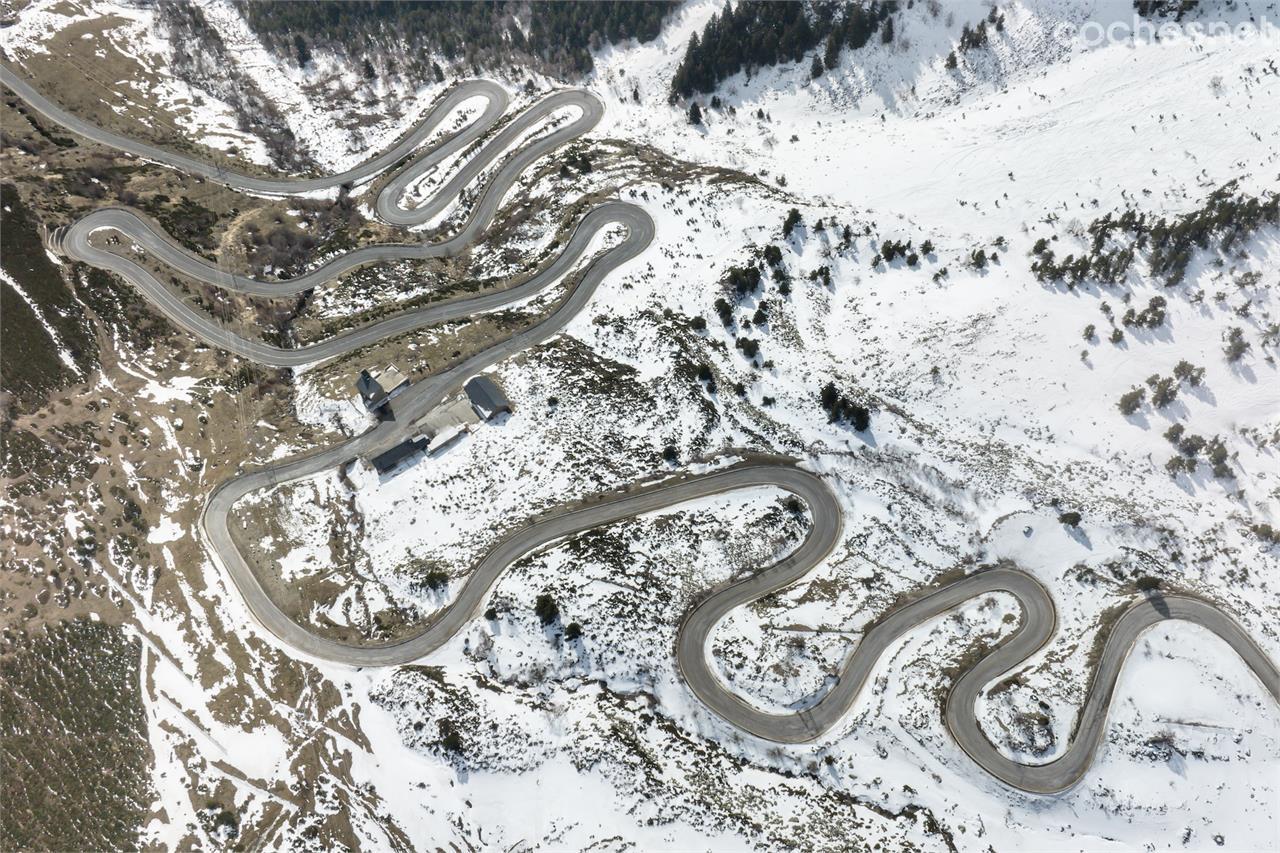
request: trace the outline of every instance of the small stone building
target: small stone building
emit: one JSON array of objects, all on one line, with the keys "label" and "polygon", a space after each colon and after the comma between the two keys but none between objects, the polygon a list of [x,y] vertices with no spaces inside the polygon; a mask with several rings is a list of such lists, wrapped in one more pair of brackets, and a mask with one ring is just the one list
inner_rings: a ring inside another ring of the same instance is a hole
[{"label": "small stone building", "polygon": [[357,389],[367,410],[371,412],[378,410],[409,385],[408,379],[392,364],[379,371],[371,372],[367,369],[362,370],[356,384]]}]

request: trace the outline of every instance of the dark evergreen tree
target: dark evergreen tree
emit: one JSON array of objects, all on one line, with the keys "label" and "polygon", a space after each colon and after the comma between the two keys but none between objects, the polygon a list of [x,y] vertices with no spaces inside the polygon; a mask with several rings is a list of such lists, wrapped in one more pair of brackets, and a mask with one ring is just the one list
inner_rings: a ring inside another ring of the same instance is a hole
[{"label": "dark evergreen tree", "polygon": [[554,598],[549,594],[543,593],[538,595],[535,604],[535,613],[543,625],[549,625],[557,620],[560,616],[558,605]]},{"label": "dark evergreen tree", "polygon": [[797,224],[802,221],[801,215],[797,208],[792,208],[785,219],[783,225],[783,233],[784,237],[789,237]]},{"label": "dark evergreen tree", "polygon": [[827,36],[823,57],[824,66],[829,69],[835,68],[838,64],[843,43],[837,34],[833,32]]},{"label": "dark evergreen tree", "polygon": [[295,55],[297,62],[300,67],[306,66],[311,60],[311,54],[306,41],[301,34],[295,34],[293,41]]}]

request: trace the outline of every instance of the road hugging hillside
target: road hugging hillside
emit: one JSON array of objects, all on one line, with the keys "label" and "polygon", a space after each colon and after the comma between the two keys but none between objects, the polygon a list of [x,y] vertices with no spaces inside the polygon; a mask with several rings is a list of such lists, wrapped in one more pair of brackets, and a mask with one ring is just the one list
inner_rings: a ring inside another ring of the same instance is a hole
[{"label": "road hugging hillside", "polygon": [[[400,169],[376,196],[376,215],[393,226],[426,224],[448,208],[487,168],[505,158],[484,182],[461,230],[442,242],[367,246],[344,253],[291,280],[263,281],[228,273],[181,247],[172,237],[127,208],[102,208],[49,236],[52,249],[126,278],[168,319],[204,341],[257,363],[291,368],[328,359],[411,330],[503,308],[542,291],[563,278],[583,256],[596,233],[616,224],[627,229],[624,241],[592,258],[566,298],[541,322],[492,344],[456,366],[410,385],[397,399],[397,415],[357,437],[228,479],[210,492],[200,521],[204,540],[215,561],[230,575],[257,621],[300,654],[357,666],[386,666],[418,660],[446,643],[482,609],[490,590],[509,565],[521,557],[563,537],[710,495],[765,485],[785,490],[805,502],[812,525],[800,545],[778,562],[706,592],[682,619],[675,651],[680,671],[692,692],[716,713],[745,732],[772,741],[794,743],[815,740],[840,725],[883,653],[907,632],[977,596],[1003,592],[1015,596],[1023,613],[1018,629],[971,664],[952,685],[943,708],[946,725],[964,751],[994,777],[1020,790],[1045,794],[1063,791],[1085,776],[1102,739],[1111,698],[1128,653],[1144,630],[1167,619],[1193,622],[1215,633],[1235,650],[1276,701],[1280,703],[1280,670],[1232,618],[1210,602],[1184,595],[1152,593],[1134,601],[1110,627],[1068,750],[1053,762],[1027,766],[1004,757],[982,731],[974,717],[981,688],[1037,653],[1056,631],[1056,610],[1047,592],[1030,574],[1008,567],[988,568],[920,593],[878,618],[844,662],[829,690],[813,706],[790,714],[765,713],[727,689],[708,660],[708,638],[729,611],[798,582],[829,555],[841,539],[844,520],[839,502],[827,482],[789,458],[758,457],[714,471],[639,484],[528,520],[501,539],[474,567],[455,599],[409,638],[394,643],[353,645],[317,636],[293,620],[273,600],[230,536],[227,513],[249,493],[311,476],[404,439],[413,425],[472,375],[558,334],[589,301],[607,274],[644,252],[653,237],[654,223],[642,208],[614,200],[586,213],[553,263],[512,288],[435,306],[420,307],[298,348],[283,348],[239,336],[183,300],[140,264],[89,243],[94,232],[114,229],[174,271],[217,287],[263,297],[291,296],[324,285],[356,267],[383,261],[453,256],[475,243],[491,224],[504,196],[529,165],[596,126],[604,107],[589,91],[559,91],[528,107],[496,133],[423,205],[403,207],[404,193],[422,173],[486,135],[508,110],[508,94],[494,82],[475,80],[457,85],[397,144],[349,171],[326,177],[298,179],[253,177],[123,137],[71,116],[3,65],[0,80],[44,116],[82,137],[244,192],[289,196],[359,184],[399,165]],[[422,152],[417,151],[456,107],[477,96],[487,103],[479,116]],[[553,112],[573,107],[578,118],[517,148],[516,140]]]}]

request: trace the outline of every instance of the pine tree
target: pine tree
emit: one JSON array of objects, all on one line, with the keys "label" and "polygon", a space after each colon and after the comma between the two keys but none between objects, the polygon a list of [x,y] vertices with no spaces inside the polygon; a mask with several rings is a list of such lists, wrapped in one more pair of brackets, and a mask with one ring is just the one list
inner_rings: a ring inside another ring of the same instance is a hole
[{"label": "pine tree", "polygon": [[684,97],[690,96],[694,90],[695,67],[699,60],[701,49],[701,41],[696,31],[691,37],[684,56],[676,72],[673,82],[673,91]]},{"label": "pine tree", "polygon": [[784,221],[783,228],[783,233],[784,237],[789,237],[793,231],[794,227],[802,221],[801,215],[797,208],[792,208]]},{"label": "pine tree", "polygon": [[306,66],[311,60],[311,54],[306,41],[301,34],[295,34],[294,39],[294,48],[297,61],[300,67]]},{"label": "pine tree", "polygon": [[892,43],[894,39],[893,17],[887,17],[884,21],[881,31],[881,39],[882,43],[887,45]]},{"label": "pine tree", "polygon": [[827,37],[823,58],[825,67],[829,69],[836,67],[839,61],[842,43],[834,31]]},{"label": "pine tree", "polygon": [[693,102],[689,108],[688,117],[690,123],[694,125],[702,125],[703,121],[702,116],[702,112],[697,102]]},{"label": "pine tree", "polygon": [[822,76],[825,70],[822,59],[815,53],[812,60],[810,71],[810,75],[811,79],[816,79]]},{"label": "pine tree", "polygon": [[535,603],[535,612],[540,621],[543,625],[549,625],[558,619],[560,615],[558,605],[554,598],[549,593],[542,593],[537,596]]}]

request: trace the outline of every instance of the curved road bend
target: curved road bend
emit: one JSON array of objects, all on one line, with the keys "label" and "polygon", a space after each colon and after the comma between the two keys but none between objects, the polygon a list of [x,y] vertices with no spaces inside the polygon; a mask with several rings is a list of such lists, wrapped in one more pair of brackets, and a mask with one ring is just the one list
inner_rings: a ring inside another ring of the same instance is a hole
[{"label": "curved road bend", "polygon": [[[886,614],[868,630],[842,664],[833,686],[814,706],[798,712],[778,714],[761,711],[724,687],[709,663],[708,640],[716,624],[731,610],[790,585],[809,570],[812,553],[807,540],[796,553],[807,555],[800,564],[779,563],[754,576],[720,588],[688,611],[677,639],[677,663],[694,693],[719,715],[745,731],[776,742],[799,743],[815,740],[836,726],[848,713],[884,652],[910,630],[976,597],[1003,591],[1016,597],[1023,613],[1018,630],[986,654],[954,683],[946,702],[944,721],[961,748],[989,773],[1009,785],[1031,793],[1057,793],[1072,787],[1087,772],[1105,731],[1106,716],[1115,685],[1129,651],[1146,629],[1165,620],[1182,619],[1204,627],[1229,643],[1274,699],[1280,704],[1280,670],[1233,619],[1209,603],[1182,595],[1154,596],[1136,601],[1110,629],[1069,749],[1059,758],[1044,765],[1024,765],[1005,758],[984,734],[974,715],[981,688],[1030,658],[1054,635],[1057,614],[1048,593],[1030,574],[1006,568],[987,569],[943,586]],[[804,495],[814,513],[820,540],[830,528],[816,517],[831,508]]]},{"label": "curved road bend", "polygon": [[415,161],[411,168],[415,175],[485,134],[504,114],[509,103],[507,92],[495,82],[483,80],[465,81],[447,92],[412,129],[388,150],[346,171],[334,175],[306,178],[268,178],[245,174],[192,157],[129,138],[79,118],[50,100],[5,64],[0,63],[0,82],[18,95],[45,118],[88,140],[244,191],[273,195],[293,195],[333,189],[345,183],[358,183],[400,162],[433,134],[438,126],[453,110],[472,98],[482,98],[487,102],[481,114],[461,129],[448,133],[430,153],[428,162]]},{"label": "curved road bend", "polygon": [[[591,261],[578,286],[546,320],[478,354],[457,367],[412,385],[397,400],[402,417],[343,443],[223,482],[210,496],[199,523],[214,556],[230,574],[257,620],[280,638],[303,653],[352,665],[385,665],[413,661],[439,647],[470,621],[505,568],[518,558],[566,536],[708,495],[757,486],[774,486],[791,492],[808,505],[814,522],[800,546],[778,562],[749,577],[717,587],[689,611],[678,630],[677,664],[692,691],[710,708],[738,728],[768,740],[795,743],[813,740],[837,725],[853,704],[879,658],[904,633],[976,596],[1003,591],[1015,596],[1023,609],[1020,627],[959,677],[948,695],[943,719],[962,749],[979,765],[1005,783],[1028,792],[1053,793],[1069,788],[1086,773],[1103,735],[1112,693],[1128,653],[1144,630],[1166,619],[1182,619],[1205,627],[1228,643],[1280,703],[1280,671],[1234,620],[1209,603],[1185,596],[1154,596],[1135,602],[1110,629],[1070,746],[1059,759],[1044,765],[1023,765],[1004,758],[982,732],[973,712],[981,688],[1035,654],[1053,634],[1057,614],[1047,593],[1030,575],[1009,568],[983,571],[942,587],[891,611],[870,629],[844,662],[832,688],[817,704],[800,712],[777,714],[759,711],[731,692],[715,674],[708,659],[708,640],[716,624],[733,609],[793,584],[826,558],[840,539],[843,512],[825,481],[786,462],[751,463],[708,474],[648,486],[544,517],[505,536],[476,566],[453,603],[436,615],[418,635],[396,644],[353,647],[313,635],[277,608],[237,549],[226,526],[229,509],[247,493],[333,468],[392,440],[467,377],[556,334],[583,307],[605,275],[643,251],[653,236],[653,223],[641,209],[615,201],[585,216],[556,264],[565,272],[599,228],[617,221],[628,227],[627,240]],[[68,248],[129,278],[167,314],[189,330],[246,357],[273,365],[289,351],[242,346],[179,309],[145,270],[120,256],[94,249],[83,238],[97,227],[117,227],[195,278],[251,292],[270,285],[274,294],[315,286],[295,280],[282,286],[240,278],[225,278],[126,211],[104,209],[85,218],[95,225],[67,233]],[[431,131],[419,132],[461,101],[443,101],[398,146],[358,168],[331,178],[278,181],[243,176],[117,136],[74,119],[0,65],[0,80],[49,118],[86,137],[244,189],[266,192],[302,192],[360,179],[404,157]],[[599,102],[587,96],[581,119],[532,143],[495,173],[463,233],[472,240],[488,223],[519,168],[597,122]],[[399,199],[424,164],[438,162],[435,148],[385,187],[378,199],[378,213],[402,224],[425,221],[445,207],[464,184],[482,170],[467,164],[427,206],[410,211],[398,207]],[[460,313],[387,320],[328,342],[334,355],[387,335],[476,310],[488,310],[512,299],[510,291],[433,309]],[[481,135],[495,120],[496,93],[481,120],[442,143],[451,151]],[[481,151],[487,164],[529,126],[514,123]],[[450,94],[463,98],[488,90],[466,83]],[[545,275],[520,286],[531,293],[547,283]],[[328,357],[313,349],[303,362]]]},{"label": "curved road bend", "polygon": [[[585,251],[597,231],[617,223],[628,228],[627,242],[613,251],[614,267],[648,245],[653,225],[641,208],[614,201],[594,208],[576,227],[567,245],[550,266],[515,287],[467,299],[412,310],[303,347],[283,348],[238,335],[187,302],[140,264],[123,255],[94,247],[88,237],[102,229],[118,230],[168,266],[196,280],[240,292],[271,297],[293,295],[323,284],[361,265],[383,261],[453,256],[469,246],[491,223],[505,194],[533,162],[592,129],[603,114],[602,102],[586,91],[567,90],[544,97],[511,121],[422,206],[407,210],[398,206],[405,187],[438,159],[439,148],[425,153],[384,187],[377,200],[378,213],[401,224],[427,221],[449,205],[475,177],[536,124],[559,110],[577,108],[578,117],[525,145],[503,162],[485,183],[461,231],[438,243],[373,245],[349,251],[296,278],[280,281],[264,281],[228,273],[177,244],[170,236],[126,208],[105,208],[92,212],[54,235],[55,246],[72,258],[115,272],[135,284],[170,320],[207,343],[264,364],[279,367],[295,367],[341,355],[383,339],[423,327],[503,308],[538,292],[568,272]],[[75,119],[74,132],[104,144],[162,152]],[[337,177],[301,182],[314,189],[316,180],[333,186],[354,176],[365,177],[383,165],[386,154]],[[263,179],[220,170],[221,182],[238,189],[262,188]],[[1,66],[0,78],[23,97],[31,88]],[[50,117],[67,115],[37,94],[41,101],[32,105]],[[439,106],[394,151],[423,136],[418,131],[435,120]],[[480,81],[482,91],[501,90],[495,83]],[[274,188],[297,186],[299,182],[275,181]],[[455,136],[443,147],[453,150],[461,137]],[[191,159],[172,154],[175,164]]]},{"label": "curved road bend", "polygon": [[[91,230],[109,226],[145,243],[148,234],[169,246],[169,238],[157,235],[146,221],[123,209],[105,209],[93,212],[62,233],[60,248],[72,258],[115,272],[128,280],[174,323],[209,344],[263,364],[279,367],[298,367],[348,353],[378,341],[416,329],[506,307],[536,294],[567,274],[585,252],[596,233],[612,225],[624,225],[628,231],[625,240],[599,257],[594,268],[609,271],[645,249],[653,237],[653,223],[641,208],[624,202],[607,202],[590,210],[575,228],[561,253],[545,268],[516,286],[468,298],[416,308],[358,327],[306,346],[283,348],[237,334],[204,311],[184,300],[181,295],[131,258],[92,246],[87,237]],[[426,245],[419,247],[375,246],[368,249],[387,250],[388,257],[428,257],[437,246]],[[602,276],[580,281],[577,288],[585,298],[570,301],[578,306],[585,303]],[[496,345],[507,355],[514,354],[507,341]]]},{"label": "curved road bend", "polygon": [[[455,256],[469,247],[492,222],[502,200],[524,171],[540,158],[593,129],[602,115],[602,103],[588,92],[573,90],[554,93],[532,105],[506,126],[422,205],[411,209],[398,206],[406,187],[435,157],[436,149],[425,154],[387,184],[378,195],[376,206],[379,216],[399,226],[421,224],[438,215],[486,168],[532,127],[557,111],[572,107],[580,111],[577,117],[554,130],[527,143],[506,160],[482,186],[478,198],[461,230],[439,243],[379,244],[350,250],[295,278],[267,281],[230,273],[177,243],[169,235],[127,208],[105,208],[93,211],[59,233],[60,248],[83,261],[93,249],[88,241],[91,234],[103,229],[119,230],[157,259],[192,279],[241,293],[268,297],[293,296],[324,284],[360,266],[378,262]],[[224,182],[234,189],[242,189],[240,176],[228,176]]]}]

